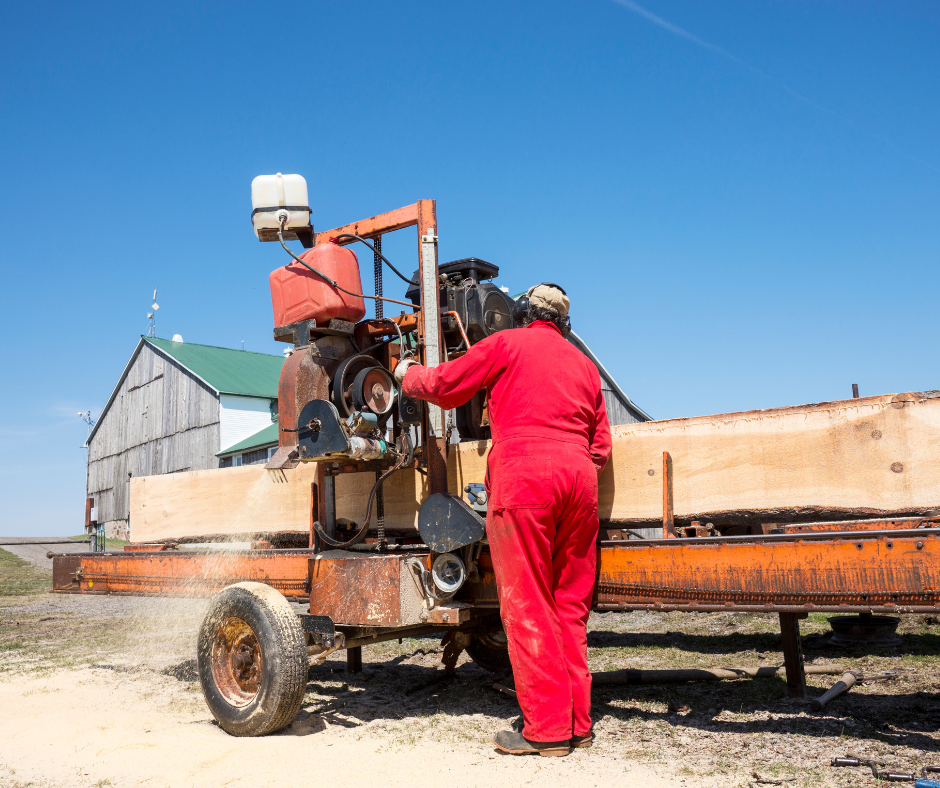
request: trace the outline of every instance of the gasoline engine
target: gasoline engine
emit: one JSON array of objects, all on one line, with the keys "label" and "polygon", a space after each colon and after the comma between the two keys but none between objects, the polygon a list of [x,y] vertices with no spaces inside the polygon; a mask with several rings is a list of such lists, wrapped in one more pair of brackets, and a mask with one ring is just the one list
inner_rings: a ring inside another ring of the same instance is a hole
[{"label": "gasoline engine", "polygon": [[[471,257],[437,266],[437,282],[421,278],[429,273],[426,262],[408,279],[381,253],[381,236],[368,238],[347,231],[330,238],[316,235],[311,224],[305,180],[297,175],[279,175],[257,177],[252,185],[254,231],[261,241],[279,241],[292,260],[269,275],[275,325],[274,338],[292,345],[279,382],[279,449],[266,467],[279,470],[312,461],[324,464],[328,478],[344,472],[375,472],[377,478],[368,499],[364,523],[345,530],[346,538],[327,534],[319,522],[314,525],[322,545],[362,550],[377,497],[381,501],[381,484],[396,471],[414,464],[420,472],[428,472],[424,447],[432,430],[425,404],[402,395],[393,381],[394,366],[405,358],[422,359],[429,335],[437,336],[443,361],[460,356],[473,344],[501,330],[515,327],[520,317],[517,302],[491,281],[499,272],[497,265]],[[431,596],[454,593],[466,579],[466,565],[453,551],[469,546],[470,554],[484,536],[485,492],[476,489],[473,507],[459,497],[441,493],[430,496],[421,506],[418,526],[423,548],[439,553],[425,582]],[[482,392],[455,412],[455,420],[443,426],[449,440],[455,428],[460,440],[482,440],[490,436]],[[376,264],[374,296],[363,293],[358,259],[349,244],[368,246]],[[405,301],[386,297],[381,289],[383,264],[405,282]],[[432,314],[422,302],[422,296],[436,286],[438,299]],[[383,305],[391,304],[407,308],[395,317],[385,317]],[[284,241],[298,239],[307,250],[297,256]],[[365,300],[375,300],[377,317],[366,320]],[[368,549],[386,549],[384,529],[380,535]]]}]

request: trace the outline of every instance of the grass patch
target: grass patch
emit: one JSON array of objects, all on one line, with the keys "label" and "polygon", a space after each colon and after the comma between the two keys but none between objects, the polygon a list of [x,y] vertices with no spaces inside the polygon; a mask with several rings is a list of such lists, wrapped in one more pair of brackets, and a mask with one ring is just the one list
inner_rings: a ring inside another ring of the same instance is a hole
[{"label": "grass patch", "polygon": [[0,549],[0,597],[27,597],[47,592],[51,589],[51,573],[37,567],[5,550]]},{"label": "grass patch", "polygon": [[[116,549],[121,550],[128,542],[124,540],[106,537],[105,542],[105,550]],[[87,534],[80,535],[67,537],[74,541],[86,542],[87,544],[89,538]]]}]

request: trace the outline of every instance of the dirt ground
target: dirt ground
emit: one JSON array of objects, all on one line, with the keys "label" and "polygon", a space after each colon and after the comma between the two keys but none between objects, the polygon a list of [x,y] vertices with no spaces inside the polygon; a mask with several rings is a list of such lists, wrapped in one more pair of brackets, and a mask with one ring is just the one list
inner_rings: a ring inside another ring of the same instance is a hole
[{"label": "dirt ground", "polygon": [[[195,675],[194,640],[206,601],[49,595],[50,573],[0,549],[0,787],[47,786],[279,786],[339,780],[345,785],[476,786],[505,785],[737,786],[754,785],[811,786],[877,785],[870,772],[829,767],[830,758],[851,754],[906,771],[940,762],[940,622],[929,617],[905,617],[900,648],[842,650],[830,644],[825,616],[813,615],[802,625],[807,662],[834,663],[870,674],[889,669],[905,670],[895,681],[858,686],[817,713],[788,699],[782,678],[660,686],[597,686],[593,694],[596,746],[561,759],[499,756],[489,740],[520,712],[514,699],[491,688],[495,680],[511,686],[511,675],[493,676],[463,657],[453,675],[442,672],[439,639],[406,639],[363,649],[364,672],[347,675],[341,655],[311,670],[304,707],[289,729],[261,739],[235,739],[220,730],[207,710]],[[776,616],[741,614],[635,613],[593,615],[588,626],[592,669],[781,665]],[[810,677],[814,694],[820,694],[836,677]]]}]

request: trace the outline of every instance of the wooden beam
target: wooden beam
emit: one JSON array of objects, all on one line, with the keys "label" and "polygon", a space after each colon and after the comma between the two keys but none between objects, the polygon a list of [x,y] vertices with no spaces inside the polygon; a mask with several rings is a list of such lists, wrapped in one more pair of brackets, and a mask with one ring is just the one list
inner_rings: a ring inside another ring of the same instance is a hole
[{"label": "wooden beam", "polygon": [[[810,519],[838,519],[940,513],[940,397],[929,394],[898,394],[767,410],[627,425],[613,428],[613,458],[599,479],[600,520],[653,525],[664,522],[664,481],[671,482],[671,507],[674,521],[777,523]],[[268,472],[260,465],[131,479],[131,539],[137,542],[221,532],[239,533],[309,529],[311,484],[316,480],[316,464],[309,463],[292,470]],[[386,528],[415,528],[419,506],[429,493],[427,477],[410,468],[390,476],[385,487]],[[447,489],[460,495],[466,484],[484,482],[489,442],[465,442],[449,448]],[[337,516],[361,523],[375,473],[338,475],[335,482]],[[663,465],[664,451],[671,465]]]},{"label": "wooden beam", "polygon": [[[663,452],[668,453],[672,466],[673,516],[676,521],[776,523],[814,519],[840,519],[940,513],[940,395],[931,392],[879,396],[791,407],[623,425],[613,428],[613,454],[599,481],[599,519],[652,526],[663,523],[664,505]],[[451,491],[461,490],[469,482],[483,483],[488,443],[460,443],[451,464]]]},{"label": "wooden beam", "polygon": [[[259,465],[133,478],[131,482],[131,541],[146,542],[220,534],[253,534],[261,532],[285,532],[310,533],[314,501],[317,505],[317,516],[326,520],[327,495],[319,492],[326,487],[327,480],[318,478],[316,463],[301,463],[297,468],[270,471]],[[405,468],[385,482],[385,522],[388,529],[416,527],[419,504],[428,496],[426,476]],[[361,523],[365,515],[366,500],[375,480],[375,473],[339,474],[335,478],[336,516]]]}]

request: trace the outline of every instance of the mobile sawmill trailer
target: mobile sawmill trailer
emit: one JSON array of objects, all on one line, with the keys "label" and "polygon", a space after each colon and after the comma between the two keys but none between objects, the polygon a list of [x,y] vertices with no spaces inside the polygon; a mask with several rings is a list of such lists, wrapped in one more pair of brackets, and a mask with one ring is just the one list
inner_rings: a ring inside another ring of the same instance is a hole
[{"label": "mobile sawmill trailer", "polygon": [[[485,538],[487,423],[485,396],[479,395],[456,412],[454,425],[440,408],[400,396],[390,375],[404,354],[433,367],[498,330],[512,330],[520,319],[512,299],[489,282],[495,267],[474,258],[438,266],[436,204],[431,199],[325,232],[314,233],[304,192],[292,202],[282,187],[268,205],[255,205],[256,234],[263,240],[300,240],[309,251],[272,275],[278,338],[294,348],[279,378],[279,449],[264,469],[229,469],[132,480],[132,524],[171,521],[173,485],[190,484],[180,516],[191,510],[257,507],[259,489],[301,496],[301,519],[281,525],[306,532],[303,547],[279,548],[256,538],[251,550],[180,550],[179,539],[154,537],[128,545],[124,552],[55,555],[53,591],[61,593],[213,597],[198,638],[198,673],[210,709],[223,729],[235,735],[264,735],[287,725],[302,706],[308,667],[345,648],[350,671],[360,669],[362,645],[444,632],[444,665],[452,669],[463,650],[486,669],[509,668],[492,564]],[[940,392],[923,392],[790,408],[615,427],[612,462],[601,477],[597,583],[593,607],[597,611],[655,610],[776,612],[780,616],[787,681],[791,697],[807,697],[798,622],[809,613],[937,613],[940,604]],[[376,295],[382,297],[381,238],[385,233],[417,227],[418,272],[405,296],[401,315],[364,320],[358,267],[347,245],[368,241],[376,258]],[[337,503],[355,503],[356,519],[337,516]],[[329,301],[332,307],[312,315],[302,309]],[[465,441],[450,443],[453,425]]]}]

